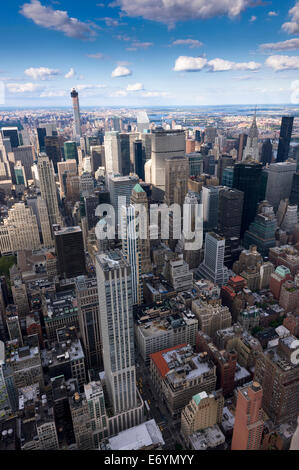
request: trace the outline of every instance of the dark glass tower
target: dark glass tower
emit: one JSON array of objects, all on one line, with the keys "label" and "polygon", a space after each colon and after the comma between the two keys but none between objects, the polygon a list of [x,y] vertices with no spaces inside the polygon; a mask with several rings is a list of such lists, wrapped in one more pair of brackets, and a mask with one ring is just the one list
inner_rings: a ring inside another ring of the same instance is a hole
[{"label": "dark glass tower", "polygon": [[57,256],[59,273],[62,277],[69,278],[77,277],[86,273],[86,268],[84,247],[82,231],[80,227],[68,227],[54,232],[56,252]]},{"label": "dark glass tower", "polygon": [[293,127],[294,117],[290,116],[283,116],[282,118],[280,134],[278,151],[277,156],[277,162],[283,162],[287,160],[289,155],[289,151],[292,133]]},{"label": "dark glass tower", "polygon": [[145,164],[145,155],[144,148],[142,144],[142,140],[136,140],[134,143],[134,160],[135,172],[143,182],[145,178],[144,166]]},{"label": "dark glass tower", "polygon": [[235,165],[234,170],[234,178],[233,187],[244,192],[244,200],[241,229],[241,238],[254,220],[257,213],[257,207],[260,200],[260,193],[262,181],[262,164],[255,162],[243,163],[243,162]]},{"label": "dark glass tower", "polygon": [[271,164],[273,156],[273,149],[272,144],[270,139],[268,139],[263,143],[262,148],[261,162],[264,164],[262,165]]}]

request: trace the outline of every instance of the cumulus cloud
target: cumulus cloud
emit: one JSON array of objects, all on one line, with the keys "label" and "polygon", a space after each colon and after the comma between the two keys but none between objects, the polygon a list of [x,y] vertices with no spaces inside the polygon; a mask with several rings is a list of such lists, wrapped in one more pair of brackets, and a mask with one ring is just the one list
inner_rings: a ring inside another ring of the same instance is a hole
[{"label": "cumulus cloud", "polygon": [[272,68],[274,71],[293,70],[299,69],[299,57],[294,56],[278,55],[273,55],[268,57],[265,63],[268,67]]},{"label": "cumulus cloud", "polygon": [[269,11],[268,14],[268,16],[273,17],[274,17],[278,16],[278,12],[274,11]]},{"label": "cumulus cloud", "polygon": [[289,14],[291,18],[291,21],[284,23],[282,26],[283,29],[290,34],[299,34],[299,2],[297,2],[294,7],[289,10]]},{"label": "cumulus cloud", "polygon": [[140,91],[144,89],[144,87],[142,83],[137,83],[133,84],[130,84],[128,85],[126,90],[129,92],[131,92]]},{"label": "cumulus cloud", "polygon": [[257,18],[257,17],[253,15],[253,17],[252,15],[249,21],[251,22],[255,22]]},{"label": "cumulus cloud", "polygon": [[20,13],[27,18],[32,20],[36,25],[49,29],[62,32],[68,37],[85,40],[93,38],[96,34],[91,24],[80,21],[78,19],[70,17],[66,11],[58,10],[54,10],[53,8],[42,5],[39,0],[31,0],[31,3],[26,3],[21,6]]},{"label": "cumulus cloud", "polygon": [[184,46],[188,46],[191,48],[195,48],[203,46],[203,43],[198,40],[192,39],[177,39],[179,40],[175,40],[172,44],[173,46],[180,45]]},{"label": "cumulus cloud", "polygon": [[132,47],[135,48],[137,48],[146,49],[154,45],[153,44],[152,42],[143,42],[135,41],[132,43]]},{"label": "cumulus cloud", "polygon": [[233,70],[245,70],[254,71],[258,70],[261,66],[261,64],[251,61],[250,62],[238,63],[218,58],[208,61],[206,58],[196,57],[180,56],[176,61],[174,71],[180,72],[182,71],[189,72],[193,72],[202,70],[205,68],[212,72],[219,72]]},{"label": "cumulus cloud", "polygon": [[299,38],[294,38],[292,39],[275,43],[268,43],[262,44],[261,43],[260,48],[264,50],[274,50],[278,51],[291,50],[295,50],[299,49]]},{"label": "cumulus cloud", "polygon": [[164,97],[170,96],[168,92],[158,91],[144,91],[146,92],[142,93],[142,97],[147,98]]},{"label": "cumulus cloud", "polygon": [[63,97],[67,95],[66,91],[64,90],[57,90],[51,89],[53,90],[47,90],[43,91],[40,95],[41,98],[61,97]]},{"label": "cumulus cloud", "polygon": [[67,74],[65,76],[66,79],[70,79],[74,77],[75,75],[75,71],[72,67]]},{"label": "cumulus cloud", "polygon": [[197,19],[205,19],[224,15],[233,18],[237,16],[250,5],[251,0],[188,0],[136,0],[116,0],[110,5],[115,6],[119,6],[124,13],[131,17],[142,17],[146,19],[161,22],[173,26],[176,22]]},{"label": "cumulus cloud", "polygon": [[133,74],[132,73],[127,67],[119,65],[119,66],[114,69],[111,76],[114,78],[123,77],[129,76]]},{"label": "cumulus cloud", "polygon": [[125,90],[118,90],[112,93],[111,94],[110,96],[113,97],[126,97],[128,94],[129,93]]},{"label": "cumulus cloud", "polygon": [[60,70],[51,69],[46,67],[42,67],[36,68],[32,67],[30,68],[25,70],[25,75],[35,80],[48,80],[54,78],[60,74]]},{"label": "cumulus cloud", "polygon": [[176,60],[175,65],[173,70],[177,72],[187,71],[188,72],[194,72],[202,70],[206,65],[207,63],[207,59],[199,57],[198,57],[179,56]]},{"label": "cumulus cloud", "polygon": [[106,88],[106,85],[102,84],[79,84],[81,85],[77,85],[76,87],[78,91],[82,91],[98,89]]},{"label": "cumulus cloud", "polygon": [[6,85],[8,89],[11,93],[23,93],[32,92],[36,91],[39,87],[40,86],[36,84],[29,82],[31,83],[9,83]]}]

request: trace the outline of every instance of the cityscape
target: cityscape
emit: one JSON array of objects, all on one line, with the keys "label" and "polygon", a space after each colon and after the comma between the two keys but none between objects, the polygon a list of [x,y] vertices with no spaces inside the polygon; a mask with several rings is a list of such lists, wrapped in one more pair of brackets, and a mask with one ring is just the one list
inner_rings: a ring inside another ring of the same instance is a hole
[{"label": "cityscape", "polygon": [[70,1],[52,2],[30,0],[22,5],[14,1],[4,7],[0,25],[8,40],[0,65],[0,450],[28,455],[33,451],[79,451],[95,451],[105,465],[198,464],[203,451],[276,451],[299,450],[299,80],[295,80],[299,69],[299,2],[259,2],[220,0],[122,0],[100,3],[86,2],[86,10]]}]

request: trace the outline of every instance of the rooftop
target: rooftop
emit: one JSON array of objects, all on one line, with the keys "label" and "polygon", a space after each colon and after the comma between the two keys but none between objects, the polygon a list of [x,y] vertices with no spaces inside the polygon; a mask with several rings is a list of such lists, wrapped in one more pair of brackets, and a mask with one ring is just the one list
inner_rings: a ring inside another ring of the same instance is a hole
[{"label": "rooftop", "polygon": [[122,432],[115,436],[110,438],[106,447],[106,450],[121,450],[119,451],[137,450],[152,446],[164,446],[164,441],[160,430],[155,421],[156,420],[152,420],[139,425]]}]

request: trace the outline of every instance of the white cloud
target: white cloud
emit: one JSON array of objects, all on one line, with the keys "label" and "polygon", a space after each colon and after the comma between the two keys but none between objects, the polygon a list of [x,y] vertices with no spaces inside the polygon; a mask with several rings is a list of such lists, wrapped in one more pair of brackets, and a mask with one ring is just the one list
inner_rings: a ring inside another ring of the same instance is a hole
[{"label": "white cloud", "polygon": [[274,50],[278,51],[291,50],[295,50],[299,49],[299,38],[294,38],[292,39],[275,43],[268,43],[262,44],[261,43],[260,48],[264,50]]},{"label": "white cloud", "polygon": [[123,90],[118,90],[112,93],[111,94],[110,96],[113,97],[126,97],[128,95],[127,91]]},{"label": "white cloud", "polygon": [[77,85],[76,87],[78,91],[82,91],[89,90],[99,89],[106,88],[106,85],[102,84],[80,84],[82,85]]},{"label": "white cloud", "polygon": [[22,83],[24,84],[18,83],[8,83],[6,86],[11,93],[23,93],[32,92],[36,91],[39,87],[39,85],[32,83]]},{"label": "white cloud", "polygon": [[74,77],[75,76],[75,72],[73,68],[71,68],[67,74],[65,76],[66,79],[70,79]]},{"label": "white cloud", "polygon": [[202,70],[206,65],[207,63],[207,59],[199,57],[198,57],[179,56],[176,60],[175,65],[173,70],[177,72],[185,71],[189,72],[193,72]]},{"label": "white cloud", "polygon": [[67,94],[65,90],[44,90],[40,95],[41,98],[59,97],[63,97],[67,95]]},{"label": "white cloud", "polygon": [[129,92],[131,92],[140,91],[144,89],[144,87],[142,83],[137,83],[133,84],[130,84],[128,85],[126,90]]},{"label": "white cloud", "polygon": [[257,17],[253,15],[253,17],[252,15],[249,21],[251,22],[255,22],[257,18]]},{"label": "white cloud", "polygon": [[299,34],[299,2],[297,2],[293,8],[289,10],[289,14],[291,17],[291,21],[289,22],[284,23],[282,26],[283,29],[290,34]]},{"label": "white cloud", "polygon": [[31,3],[26,3],[21,6],[20,13],[27,18],[32,20],[36,24],[45,28],[62,32],[68,37],[85,40],[93,38],[96,34],[94,30],[90,24],[82,22],[75,18],[70,17],[66,11],[56,10],[50,7],[43,6],[39,0],[31,0]]},{"label": "white cloud", "polygon": [[51,69],[45,67],[35,68],[31,67],[24,72],[27,76],[35,80],[46,80],[51,79],[59,75],[60,71],[59,70]]},{"label": "white cloud", "polygon": [[168,92],[154,91],[144,91],[146,92],[142,93],[142,97],[147,98],[162,97],[166,97],[170,95]]},{"label": "white cloud", "polygon": [[268,57],[265,63],[266,65],[276,71],[290,70],[294,70],[299,69],[299,57],[293,56],[275,55],[273,55]]},{"label": "white cloud", "polygon": [[274,17],[278,16],[278,12],[274,11],[269,11],[268,14],[268,16],[273,17]]},{"label": "white cloud", "polygon": [[258,70],[261,66],[261,64],[252,61],[250,62],[238,63],[218,58],[209,61],[205,58],[196,57],[180,56],[176,61],[174,71],[183,71],[190,72],[203,70],[205,68],[212,72],[219,72],[233,70],[245,70],[254,71]]},{"label": "white cloud", "polygon": [[137,48],[146,49],[154,45],[153,44],[152,42],[144,42],[134,41],[132,44],[132,48]]},{"label": "white cloud", "polygon": [[111,76],[114,78],[123,77],[129,76],[133,74],[132,73],[127,67],[123,66],[117,66],[113,71]]},{"label": "white cloud", "polygon": [[250,5],[251,0],[188,0],[190,1],[182,0],[116,0],[111,6],[119,6],[129,17],[136,17],[140,16],[146,19],[161,22],[173,26],[176,22],[194,19],[205,19],[224,15],[233,18],[237,16]]},{"label": "white cloud", "polygon": [[102,53],[97,53],[95,54],[89,54],[86,56],[93,59],[97,59],[99,60],[104,58],[104,54]]},{"label": "white cloud", "polygon": [[191,48],[195,48],[203,46],[203,43],[198,40],[192,39],[178,39],[173,42],[172,45],[176,46],[177,45],[189,46]]}]

